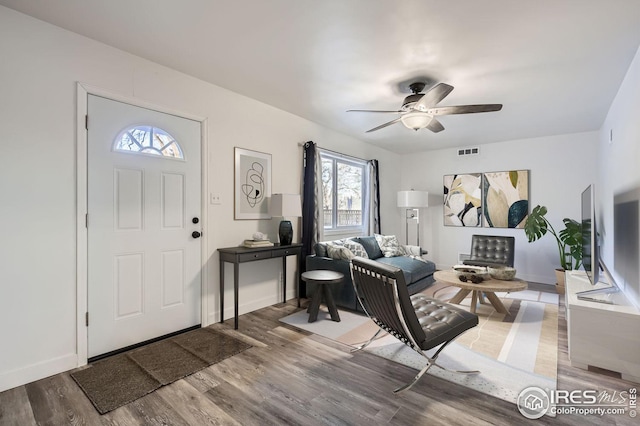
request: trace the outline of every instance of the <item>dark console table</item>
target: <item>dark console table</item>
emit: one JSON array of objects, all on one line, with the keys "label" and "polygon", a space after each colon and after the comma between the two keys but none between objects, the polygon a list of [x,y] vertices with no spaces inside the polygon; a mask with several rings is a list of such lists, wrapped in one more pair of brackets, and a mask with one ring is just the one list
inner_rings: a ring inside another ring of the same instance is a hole
[{"label": "dark console table", "polygon": [[219,248],[220,262],[220,322],[224,322],[224,262],[234,263],[234,328],[238,329],[238,309],[239,303],[238,299],[239,277],[239,265],[243,263],[274,258],[282,258],[283,282],[283,303],[286,303],[286,279],[287,275],[286,266],[286,258],[291,255],[296,255],[299,264],[302,248],[302,244],[294,244],[283,246],[277,244],[270,247],[260,247],[256,248],[240,247]]}]

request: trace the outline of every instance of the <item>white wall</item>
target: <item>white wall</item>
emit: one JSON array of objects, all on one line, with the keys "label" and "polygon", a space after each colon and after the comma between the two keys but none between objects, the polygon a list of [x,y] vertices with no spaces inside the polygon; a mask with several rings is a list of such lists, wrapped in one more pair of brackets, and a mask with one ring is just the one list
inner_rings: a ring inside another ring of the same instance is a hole
[{"label": "white wall", "polygon": [[614,195],[627,191],[640,188],[640,121],[638,117],[640,113],[640,49],[639,49],[613,102],[599,136],[599,153],[598,164],[599,174],[596,189],[597,208],[601,237],[603,259],[608,268],[615,276],[617,282],[640,309],[639,283],[624,283],[614,271],[614,236],[613,205]]},{"label": "white wall", "polygon": [[516,170],[530,170],[530,207],[545,205],[549,210],[547,217],[558,232],[562,227],[562,219],[566,217],[580,220],[580,192],[596,180],[595,169],[598,132],[583,133],[513,141],[481,145],[481,154],[477,156],[457,157],[455,147],[402,157],[404,172],[402,179],[402,187],[430,191],[430,206],[426,210],[422,226],[421,245],[430,251],[429,257],[441,268],[448,268],[457,263],[459,253],[469,254],[472,234],[476,233],[488,235],[507,235],[515,237],[515,265],[519,277],[529,281],[551,284],[555,283],[554,269],[559,267],[559,256],[555,240],[551,235],[529,244],[523,229],[444,227],[443,222],[443,176],[453,174]]},{"label": "white wall", "polygon": [[[0,160],[0,280],[0,391],[77,366],[76,331],[76,82],[82,82],[117,94],[208,119],[208,192],[221,195],[222,205],[208,205],[207,232],[204,236],[209,260],[205,268],[208,283],[209,321],[218,320],[218,263],[217,248],[238,245],[259,229],[275,238],[279,221],[235,221],[233,214],[233,150],[235,146],[271,153],[273,161],[272,192],[296,193],[300,191],[302,152],[299,143],[312,139],[322,147],[365,158],[378,158],[385,181],[382,191],[382,217],[397,215],[394,198],[400,181],[391,171],[397,169],[399,156],[329,130],[296,116],[23,15],[0,6],[0,130],[2,153]],[[280,260],[271,260],[243,265],[241,269],[240,313],[276,303],[281,299],[279,282]],[[289,258],[287,298],[294,297],[294,258]],[[232,286],[227,284],[225,318],[232,316]],[[226,283],[232,283],[231,268],[227,267]],[[299,223],[294,222],[295,232],[299,235]]]}]

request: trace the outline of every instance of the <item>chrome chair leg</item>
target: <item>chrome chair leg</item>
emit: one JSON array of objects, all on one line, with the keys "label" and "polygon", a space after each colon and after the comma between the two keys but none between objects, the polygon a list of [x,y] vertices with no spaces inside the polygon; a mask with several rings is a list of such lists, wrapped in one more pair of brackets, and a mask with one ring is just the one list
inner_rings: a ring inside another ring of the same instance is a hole
[{"label": "chrome chair leg", "polygon": [[462,374],[478,374],[481,372],[478,370],[453,370],[442,366],[437,363],[434,362],[433,365],[445,371]]},{"label": "chrome chair leg", "polygon": [[425,353],[418,349],[413,349],[427,359],[427,365],[416,375],[412,381],[401,387],[392,391],[395,393],[399,393],[409,389],[428,371],[431,366],[435,366],[446,371],[455,373],[466,374],[478,374],[481,372],[477,370],[454,370],[448,369],[436,363],[436,361],[440,353],[449,343],[453,342],[453,340],[449,340],[441,345],[432,357],[427,356]]},{"label": "chrome chair leg", "polygon": [[414,378],[410,383],[408,383],[401,387],[394,390],[393,393],[400,393],[411,388],[415,383],[417,383],[422,376],[433,364],[429,362]]},{"label": "chrome chair leg", "polygon": [[376,332],[368,341],[361,345],[350,350],[351,353],[358,351],[365,348],[366,347],[376,339],[380,333],[384,331],[383,329],[379,328]]}]

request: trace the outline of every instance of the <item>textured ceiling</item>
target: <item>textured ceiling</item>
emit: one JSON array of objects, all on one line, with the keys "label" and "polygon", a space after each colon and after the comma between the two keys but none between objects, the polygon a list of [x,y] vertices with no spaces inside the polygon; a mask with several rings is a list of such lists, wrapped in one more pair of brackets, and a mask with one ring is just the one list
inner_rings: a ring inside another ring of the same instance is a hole
[{"label": "textured ceiling", "polygon": [[[247,96],[389,150],[404,153],[599,129],[630,63],[640,44],[640,0],[549,0],[527,1],[501,0],[320,0],[178,0],[0,0],[0,4]],[[365,131],[396,117],[392,115],[347,113],[347,109],[398,109],[406,93],[407,82],[417,79],[448,83],[456,88],[440,105],[503,103],[501,112],[440,117],[446,130],[437,134],[424,130],[414,132],[399,124],[365,135]]]}]

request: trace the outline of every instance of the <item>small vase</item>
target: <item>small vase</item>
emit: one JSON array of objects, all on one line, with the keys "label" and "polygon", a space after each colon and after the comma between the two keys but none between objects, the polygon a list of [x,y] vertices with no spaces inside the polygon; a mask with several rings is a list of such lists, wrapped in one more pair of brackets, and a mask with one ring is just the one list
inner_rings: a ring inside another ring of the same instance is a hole
[{"label": "small vase", "polygon": [[556,278],[557,282],[556,285],[556,289],[558,294],[564,294],[565,292],[565,270],[561,268],[557,268],[559,269],[555,269]]}]

